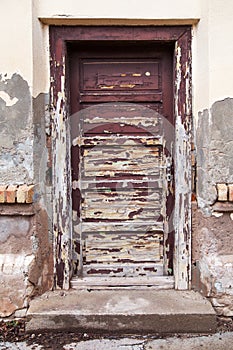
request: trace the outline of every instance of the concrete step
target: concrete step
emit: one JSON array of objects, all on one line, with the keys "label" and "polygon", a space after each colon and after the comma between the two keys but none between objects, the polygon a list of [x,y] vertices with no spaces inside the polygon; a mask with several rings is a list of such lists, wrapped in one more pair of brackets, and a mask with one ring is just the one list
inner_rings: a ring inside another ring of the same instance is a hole
[{"label": "concrete step", "polygon": [[32,301],[27,314],[27,321],[26,330],[29,332],[40,332],[44,330],[73,330],[87,332],[120,333],[144,334],[155,333],[163,334],[176,333],[213,333],[216,329],[216,315],[209,301],[196,292],[192,291],[184,291],[168,290],[158,291],[146,289],[148,290],[97,290],[91,291],[81,290],[59,291],[48,292],[37,298]]}]

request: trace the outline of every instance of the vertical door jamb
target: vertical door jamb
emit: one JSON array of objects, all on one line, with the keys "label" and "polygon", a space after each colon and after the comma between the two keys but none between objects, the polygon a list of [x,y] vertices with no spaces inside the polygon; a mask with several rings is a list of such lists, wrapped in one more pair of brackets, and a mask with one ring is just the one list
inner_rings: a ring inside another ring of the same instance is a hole
[{"label": "vertical door jamb", "polygon": [[191,278],[191,181],[191,151],[192,119],[191,70],[191,28],[188,28],[178,39],[175,44],[174,66],[175,80],[174,92],[175,104],[175,160],[175,200],[174,221],[175,235],[174,258],[174,263],[175,289],[186,289],[190,288]]},{"label": "vertical door jamb", "polygon": [[53,228],[54,250],[54,288],[69,289],[70,285],[70,279],[72,276],[72,222],[71,177],[70,132],[66,88],[65,84],[66,78],[66,42],[60,38],[57,38],[56,31],[53,31],[50,35],[50,40],[51,48],[56,48],[51,53],[51,92],[50,96],[51,100],[52,139],[53,194]]}]

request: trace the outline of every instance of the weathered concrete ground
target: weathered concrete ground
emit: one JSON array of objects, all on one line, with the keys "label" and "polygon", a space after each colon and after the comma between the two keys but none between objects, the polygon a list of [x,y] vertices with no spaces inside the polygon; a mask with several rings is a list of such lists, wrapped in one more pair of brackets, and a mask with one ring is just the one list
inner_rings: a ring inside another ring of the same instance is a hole
[{"label": "weathered concrete ground", "polygon": [[83,292],[75,290],[67,292],[63,291],[49,292],[33,300],[26,317],[18,321],[12,320],[0,322],[0,350],[106,350],[197,350],[233,350],[233,322],[232,318],[217,317],[209,302],[198,294],[194,292],[170,291],[163,291],[159,292],[151,290],[147,293],[143,291],[104,291]]},{"label": "weathered concrete ground", "polygon": [[48,292],[39,297],[32,300],[27,315],[26,330],[33,333],[48,330],[65,331],[70,330],[105,334],[103,333],[116,334],[173,334],[188,333],[207,334],[216,332],[216,314],[209,301],[194,291],[156,290],[146,289],[148,290],[106,290],[102,291],[96,290],[90,291],[82,290],[56,291]]},{"label": "weathered concrete ground", "polygon": [[233,332],[228,332],[226,333],[219,333],[208,336],[201,336],[189,337],[184,335],[181,337],[172,337],[164,339],[154,339],[149,336],[138,336],[122,338],[113,338],[109,339],[105,338],[88,340],[83,340],[78,342],[70,340],[71,341],[64,345],[53,344],[51,339],[51,343],[44,346],[37,341],[30,341],[25,342],[13,343],[10,342],[0,343],[0,350],[41,350],[45,349],[58,350],[121,350],[162,350],[166,349],[173,350],[216,350],[233,350]]}]

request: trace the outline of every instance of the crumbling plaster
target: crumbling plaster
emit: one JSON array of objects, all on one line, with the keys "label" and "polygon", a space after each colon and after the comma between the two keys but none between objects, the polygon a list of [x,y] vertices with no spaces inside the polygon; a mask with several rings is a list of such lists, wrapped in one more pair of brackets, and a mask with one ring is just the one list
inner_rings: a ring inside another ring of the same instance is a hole
[{"label": "crumbling plaster", "polygon": [[196,145],[197,167],[197,196],[198,206],[203,209],[206,215],[210,215],[212,210],[211,205],[213,205],[217,197],[216,183],[233,183],[233,164],[232,160],[233,138],[233,98],[227,98],[223,100],[215,102],[212,107],[208,110],[207,109],[199,113],[198,120],[198,126],[196,132]]},{"label": "crumbling plaster", "polygon": [[19,73],[15,73],[10,77],[2,75],[0,79],[0,121],[1,125],[0,136],[0,162],[1,168],[0,183],[4,185],[11,184],[36,184],[33,200],[34,205],[23,204],[19,205],[13,204],[0,206],[0,238],[1,244],[0,253],[1,297],[0,316],[7,316],[20,309],[27,308],[30,298],[52,288],[53,284],[53,242],[51,226],[51,165],[49,161],[50,150],[49,146],[50,124],[50,117],[48,109],[49,100],[49,94],[39,94],[36,98],[32,98],[28,83]]},{"label": "crumbling plaster", "polygon": [[233,223],[229,213],[223,213],[217,217],[213,216],[209,217],[203,214],[202,210],[197,208],[196,204],[193,204],[192,211],[192,273],[192,287],[210,298],[220,315],[229,316],[233,316],[233,283],[232,279],[233,271],[233,257],[232,253],[233,249],[232,231]]},{"label": "crumbling plaster", "polygon": [[233,165],[232,161],[233,137],[233,98],[227,98],[220,101],[216,101],[209,110],[206,109],[198,114],[198,125],[196,133],[197,201],[197,205],[193,203],[192,218],[192,255],[193,287],[210,297],[218,313],[225,316],[233,316],[233,254],[232,256],[233,246],[232,234],[233,228],[232,213],[230,209],[227,212],[221,211],[221,202],[219,202],[217,213],[214,204],[217,200],[217,184],[221,183],[229,184],[233,182]]},{"label": "crumbling plaster", "polygon": [[47,290],[51,289],[53,284],[53,270],[52,243],[48,236],[48,226],[47,213],[37,204],[25,206],[25,205],[14,204],[9,207],[9,205],[2,205],[0,213],[0,230],[1,234],[0,255],[0,299],[4,301],[0,304],[0,317],[8,316],[17,310],[27,307],[30,300],[34,295],[41,294]]},{"label": "crumbling plaster", "polygon": [[2,184],[20,184],[24,183],[28,184],[33,182],[33,166],[32,162],[33,156],[33,144],[32,121],[31,98],[28,84],[19,74],[15,73],[11,78],[5,78],[1,74],[0,79],[0,122],[1,126],[0,131],[0,165],[1,169],[0,182]]},{"label": "crumbling plaster", "polygon": [[50,120],[48,109],[48,94],[39,94],[36,98],[32,98],[28,82],[16,73],[9,77],[1,76],[0,85],[0,120],[1,124],[0,137],[0,161],[1,169],[0,180],[1,184],[35,184],[34,205],[30,208],[28,204],[16,205],[1,205],[0,216],[0,236],[1,246],[0,253],[1,297],[0,316],[8,316],[17,310],[25,308],[32,297],[52,288],[53,284],[53,254],[51,224],[51,168],[49,168],[49,152],[47,147],[50,127]]}]

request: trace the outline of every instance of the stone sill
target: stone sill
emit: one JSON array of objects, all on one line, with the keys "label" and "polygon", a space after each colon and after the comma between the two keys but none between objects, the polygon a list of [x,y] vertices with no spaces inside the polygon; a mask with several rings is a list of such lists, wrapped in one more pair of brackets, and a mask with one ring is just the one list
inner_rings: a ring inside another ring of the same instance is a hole
[{"label": "stone sill", "polygon": [[24,204],[26,203],[20,204],[14,203],[16,204],[0,204],[0,216],[31,216],[35,215],[35,210],[34,205],[30,204]]},{"label": "stone sill", "polygon": [[219,212],[233,212],[233,202],[221,202],[219,201],[215,203],[212,207],[214,211]]}]

